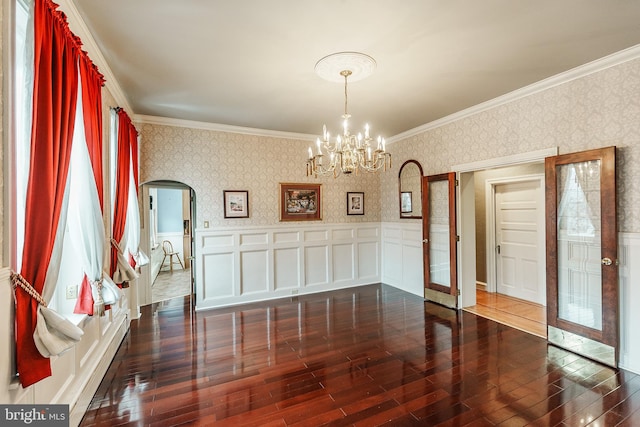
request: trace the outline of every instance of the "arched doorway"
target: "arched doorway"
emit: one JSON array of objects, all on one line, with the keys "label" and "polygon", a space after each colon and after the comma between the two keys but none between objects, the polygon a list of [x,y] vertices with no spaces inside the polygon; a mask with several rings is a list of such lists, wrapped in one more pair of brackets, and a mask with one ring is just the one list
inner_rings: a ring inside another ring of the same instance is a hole
[{"label": "arched doorway", "polygon": [[193,296],[194,290],[193,225],[195,221],[195,190],[182,182],[163,180],[142,183],[141,246],[150,257],[149,267],[143,271],[139,280],[139,302],[141,306],[186,296]]}]

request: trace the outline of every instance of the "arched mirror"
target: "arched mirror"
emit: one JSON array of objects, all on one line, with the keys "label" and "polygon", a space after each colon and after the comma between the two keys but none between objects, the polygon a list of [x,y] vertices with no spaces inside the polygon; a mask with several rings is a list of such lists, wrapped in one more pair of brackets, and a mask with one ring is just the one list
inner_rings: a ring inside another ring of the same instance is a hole
[{"label": "arched mirror", "polygon": [[415,160],[406,160],[400,169],[399,174],[399,194],[400,218],[422,218],[422,203],[421,182],[423,174],[422,168],[419,162]]}]

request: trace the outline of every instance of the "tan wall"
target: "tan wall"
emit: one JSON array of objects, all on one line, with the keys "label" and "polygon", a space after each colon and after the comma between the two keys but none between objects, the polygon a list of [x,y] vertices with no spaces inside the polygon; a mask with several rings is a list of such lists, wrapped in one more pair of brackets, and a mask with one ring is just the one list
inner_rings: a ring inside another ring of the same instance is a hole
[{"label": "tan wall", "polygon": [[[196,227],[202,227],[205,220],[210,222],[210,227],[269,226],[279,223],[279,182],[322,183],[323,223],[376,222],[380,221],[380,208],[379,177],[371,173],[356,177],[320,178],[306,177],[305,165],[309,143],[305,141],[154,124],[143,124],[137,126],[141,134],[141,183],[157,180],[174,180],[192,187],[196,194]],[[225,219],[222,204],[224,190],[247,190],[249,194],[249,219]],[[365,192],[365,216],[347,216],[346,211],[346,192]],[[397,180],[397,173],[388,173]]]},{"label": "tan wall", "polygon": [[[618,211],[620,231],[629,232],[640,231],[640,170],[640,59],[636,59],[497,107],[424,132],[389,145],[396,166],[408,159],[417,159],[422,165],[426,175],[447,172],[454,165],[506,156],[558,146],[561,154],[614,145],[618,147]],[[397,178],[391,174],[381,177],[381,221],[398,221]]]}]

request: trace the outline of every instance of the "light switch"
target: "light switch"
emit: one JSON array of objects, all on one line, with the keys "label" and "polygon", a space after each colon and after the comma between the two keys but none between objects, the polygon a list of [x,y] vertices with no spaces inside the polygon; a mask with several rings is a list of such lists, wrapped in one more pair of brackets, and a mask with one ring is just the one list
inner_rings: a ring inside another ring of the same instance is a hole
[{"label": "light switch", "polygon": [[209,221],[204,221],[204,228],[209,228]]}]

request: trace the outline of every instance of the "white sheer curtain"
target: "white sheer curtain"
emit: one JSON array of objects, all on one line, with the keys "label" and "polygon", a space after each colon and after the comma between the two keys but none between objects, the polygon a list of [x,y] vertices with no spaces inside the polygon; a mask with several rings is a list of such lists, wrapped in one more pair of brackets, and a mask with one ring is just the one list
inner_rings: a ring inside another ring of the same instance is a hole
[{"label": "white sheer curtain", "polygon": [[149,263],[149,258],[144,252],[140,250],[140,232],[141,224],[137,190],[134,175],[134,166],[132,161],[131,164],[129,182],[129,192],[127,214],[126,229],[125,234],[127,242],[127,247],[129,252],[134,258],[136,262],[136,267],[140,267]]},{"label": "white sheer curtain", "polygon": [[[102,281],[109,276],[103,272],[105,253],[105,233],[99,197],[87,147],[82,111],[82,100],[80,95],[78,103],[76,122],[72,152],[70,177],[71,185],[69,216],[69,238],[74,247],[84,271],[91,285],[95,302],[95,314],[104,315],[104,305],[114,303],[119,299],[120,295],[116,287]],[[109,290],[104,290],[105,285],[109,286]],[[102,297],[108,291],[108,297]]]},{"label": "white sheer curtain", "polygon": [[33,53],[34,40],[33,23],[33,5],[31,0],[16,1],[16,30],[15,105],[16,140],[15,149],[15,166],[16,208],[15,212],[16,220],[16,255],[14,261],[13,269],[17,271],[22,264],[22,251],[24,243],[25,210],[27,185],[30,167],[30,142],[32,117],[33,77],[33,64],[34,60]]}]

